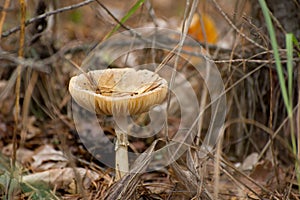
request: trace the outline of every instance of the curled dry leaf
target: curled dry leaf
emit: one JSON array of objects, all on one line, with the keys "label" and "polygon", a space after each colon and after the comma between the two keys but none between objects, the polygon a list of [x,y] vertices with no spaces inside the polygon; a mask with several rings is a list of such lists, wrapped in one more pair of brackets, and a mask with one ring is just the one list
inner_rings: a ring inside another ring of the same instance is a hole
[{"label": "curled dry leaf", "polygon": [[74,185],[78,180],[79,179],[85,189],[90,187],[92,182],[96,180],[100,177],[96,172],[82,168],[64,168],[62,169],[52,169],[42,172],[38,172],[36,173],[23,176],[22,181],[23,183],[28,184],[33,186],[37,186],[41,187],[42,186],[50,188],[63,189],[70,191],[74,191]]},{"label": "curled dry leaf", "polygon": [[243,170],[252,170],[254,166],[255,166],[258,161],[259,154],[255,152],[253,153],[252,153],[248,156],[246,158],[243,162],[242,167],[241,165],[242,169]]},{"label": "curled dry leaf", "polygon": [[31,164],[32,170],[37,171],[44,171],[49,169],[65,167],[66,166],[68,161],[66,157],[64,156],[63,152],[55,150],[52,146],[48,145],[45,145],[37,149],[32,157],[33,161]]},{"label": "curled dry leaf", "polygon": [[34,152],[28,149],[24,148],[23,149],[22,147],[18,149],[16,153],[17,157],[17,161],[21,163],[22,164],[24,164],[29,163],[34,153]]}]

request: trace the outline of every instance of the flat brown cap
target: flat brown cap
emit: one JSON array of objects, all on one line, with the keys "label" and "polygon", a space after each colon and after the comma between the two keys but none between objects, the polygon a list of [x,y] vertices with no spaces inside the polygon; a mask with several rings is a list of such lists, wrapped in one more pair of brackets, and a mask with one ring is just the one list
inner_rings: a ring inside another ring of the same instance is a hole
[{"label": "flat brown cap", "polygon": [[[147,70],[136,70],[132,68],[118,68],[114,69],[96,70],[87,73],[72,77],[69,84],[69,90],[71,95],[78,104],[88,110],[100,114],[110,115],[139,114],[147,111],[156,104],[160,104],[165,99],[168,89],[167,81],[154,72]],[[91,82],[93,82],[98,85],[93,86]]]}]

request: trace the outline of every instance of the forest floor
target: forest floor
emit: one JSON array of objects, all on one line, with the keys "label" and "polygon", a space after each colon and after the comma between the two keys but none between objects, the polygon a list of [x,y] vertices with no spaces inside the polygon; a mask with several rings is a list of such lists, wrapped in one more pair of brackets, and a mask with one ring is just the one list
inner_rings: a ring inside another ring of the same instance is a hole
[{"label": "forest floor", "polygon": [[[289,118],[283,101],[271,47],[265,27],[256,27],[252,22],[250,0],[232,0],[226,4],[219,1],[205,1],[194,7],[194,1],[137,1],[145,3],[140,5],[133,1],[84,1],[74,0],[62,2],[56,1],[27,1],[26,20],[36,19],[26,25],[24,40],[24,54],[20,53],[22,31],[13,29],[20,24],[21,13],[19,1],[4,0],[0,4],[0,34],[2,29],[0,48],[0,196],[4,199],[189,199],[300,199],[298,169],[293,143],[299,128],[299,88],[297,77],[300,69],[294,68],[293,91],[293,123]],[[158,74],[168,80],[170,96],[150,113],[131,116],[132,124],[128,129],[132,134],[129,138],[129,158],[132,171],[117,181],[114,166],[115,120],[114,116],[95,115],[78,106],[72,98],[68,90],[70,78],[84,71],[98,69],[132,67],[146,68],[150,70],[161,68]],[[166,32],[158,32],[159,41],[167,44],[156,48],[135,46],[129,42],[133,39],[144,42],[153,30],[145,27],[166,27]],[[187,32],[194,40],[187,39],[180,50],[179,45],[183,35],[182,25],[191,23]],[[122,32],[128,29],[140,31],[142,40],[137,35],[128,37]],[[280,56],[285,60],[285,49],[280,48]],[[48,17],[39,19],[35,17],[48,12]],[[127,47],[131,52],[118,56]],[[299,67],[299,58],[295,57],[294,65]],[[172,79],[172,71],[179,73]],[[112,32],[123,19],[122,25]],[[196,7],[196,13],[189,15]],[[4,7],[6,3],[10,3],[8,8]],[[116,48],[112,42],[118,42]]]}]

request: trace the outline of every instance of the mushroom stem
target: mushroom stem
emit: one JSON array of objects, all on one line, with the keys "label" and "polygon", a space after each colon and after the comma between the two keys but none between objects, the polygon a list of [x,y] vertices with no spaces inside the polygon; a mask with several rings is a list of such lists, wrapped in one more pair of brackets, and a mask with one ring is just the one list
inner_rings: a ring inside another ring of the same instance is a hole
[{"label": "mushroom stem", "polygon": [[127,133],[116,127],[115,130],[117,136],[117,140],[115,146],[115,154],[116,152],[115,159],[116,176],[116,180],[118,180],[122,178],[129,170],[128,155],[127,148],[129,144],[128,140]]}]

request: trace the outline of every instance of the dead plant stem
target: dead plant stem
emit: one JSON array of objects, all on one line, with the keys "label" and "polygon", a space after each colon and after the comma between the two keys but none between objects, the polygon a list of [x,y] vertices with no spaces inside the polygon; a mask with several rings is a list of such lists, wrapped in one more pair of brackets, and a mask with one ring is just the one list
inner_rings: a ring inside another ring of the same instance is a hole
[{"label": "dead plant stem", "polygon": [[[196,139],[196,145],[198,146],[200,145],[201,137],[201,131],[203,127],[204,115],[204,114],[200,116],[198,122],[198,133]],[[208,91],[206,87],[204,87],[202,91],[200,105],[200,110],[204,110],[207,103],[207,101]]]},{"label": "dead plant stem", "polygon": [[21,137],[20,146],[24,146],[23,145],[26,139],[27,133],[28,115],[29,111],[29,107],[31,99],[32,94],[36,84],[38,77],[38,73],[37,71],[33,71],[30,79],[29,84],[26,90],[25,89],[25,94],[24,101],[22,107],[22,126]]},{"label": "dead plant stem", "polygon": [[[5,0],[3,8],[2,13],[0,20],[0,33],[2,33],[2,30],[3,26],[6,16],[7,8],[8,8],[10,4],[10,0]],[[0,36],[0,42],[1,40],[1,34]]]},{"label": "dead plant stem", "polygon": [[214,199],[218,199],[218,195],[220,190],[220,171],[221,165],[222,148],[223,140],[224,126],[220,131],[220,138],[217,143],[217,147],[216,151],[214,169]]},{"label": "dead plant stem", "polygon": [[[19,106],[20,92],[21,76],[22,66],[18,64],[17,71],[17,76],[15,92],[16,97],[15,101],[14,120],[15,124],[14,125],[13,136],[12,141],[13,145],[13,149],[11,163],[11,168],[10,177],[7,190],[8,189],[9,193],[7,194],[6,198],[10,198],[13,196],[14,190],[12,185],[12,181],[15,177],[16,161],[17,141],[17,137],[19,120],[19,114],[20,110]],[[21,23],[21,28],[19,42],[19,48],[18,55],[20,58],[23,57],[24,53],[25,33],[25,27],[26,7],[25,0],[19,0],[21,11],[21,17],[20,21]]]},{"label": "dead plant stem", "polygon": [[[19,122],[19,118],[20,110],[19,105],[20,93],[21,77],[22,65],[18,65],[17,70],[17,75],[15,91],[16,98],[15,101],[15,106],[14,119],[15,123],[13,135],[13,149],[12,164],[13,168],[14,168],[16,160],[17,139],[18,126]],[[19,0],[21,11],[21,17],[20,21],[21,27],[19,42],[19,46],[18,57],[21,58],[22,58],[24,54],[25,34],[25,27],[26,9],[26,5],[25,0]]]}]

